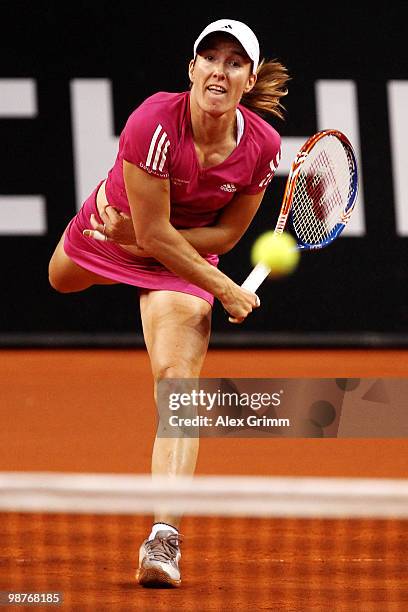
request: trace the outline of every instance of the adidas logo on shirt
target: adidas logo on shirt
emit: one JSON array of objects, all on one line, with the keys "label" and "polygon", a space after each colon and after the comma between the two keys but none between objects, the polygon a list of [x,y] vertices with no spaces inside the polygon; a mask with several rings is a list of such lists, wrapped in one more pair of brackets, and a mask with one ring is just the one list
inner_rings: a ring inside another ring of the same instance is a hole
[{"label": "adidas logo on shirt", "polygon": [[226,192],[233,192],[237,191],[237,189],[235,185],[231,183],[227,183],[220,186],[220,189]]}]

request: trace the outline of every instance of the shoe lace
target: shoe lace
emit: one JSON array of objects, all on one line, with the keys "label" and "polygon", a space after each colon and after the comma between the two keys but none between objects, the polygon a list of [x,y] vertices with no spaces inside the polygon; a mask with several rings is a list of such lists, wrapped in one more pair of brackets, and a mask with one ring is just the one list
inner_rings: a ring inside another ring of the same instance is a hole
[{"label": "shoe lace", "polygon": [[151,560],[167,562],[169,559],[173,561],[176,557],[178,552],[178,547],[180,540],[180,536],[176,534],[170,534],[164,537],[158,535],[152,540],[146,542],[145,546],[147,550],[149,558]]}]

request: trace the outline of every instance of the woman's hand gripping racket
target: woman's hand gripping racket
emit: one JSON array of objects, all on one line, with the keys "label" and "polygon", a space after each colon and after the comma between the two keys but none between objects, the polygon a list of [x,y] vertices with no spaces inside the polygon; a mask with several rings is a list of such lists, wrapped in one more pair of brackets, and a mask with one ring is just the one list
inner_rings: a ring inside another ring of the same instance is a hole
[{"label": "woman's hand gripping racket", "polygon": [[[299,151],[293,161],[287,181],[279,217],[274,231],[279,234],[283,232],[290,214],[298,250],[317,249],[327,246],[340,235],[349,220],[355,204],[358,186],[358,176],[356,158],[351,144],[344,134],[337,130],[323,130],[309,138]],[[265,263],[259,262],[241,286],[254,293],[272,271]]]}]

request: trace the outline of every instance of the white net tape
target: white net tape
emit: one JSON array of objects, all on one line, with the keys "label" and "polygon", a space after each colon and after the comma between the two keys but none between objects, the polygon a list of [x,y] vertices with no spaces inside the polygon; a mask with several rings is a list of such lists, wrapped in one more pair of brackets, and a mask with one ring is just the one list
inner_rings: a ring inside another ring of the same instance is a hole
[{"label": "white net tape", "polygon": [[202,516],[218,515],[222,516],[295,517],[393,517],[408,518],[408,482],[401,479],[371,479],[272,477],[236,477],[198,476],[194,478],[152,478],[147,475],[36,473],[13,473],[0,473],[0,511],[144,514],[150,514],[159,508],[178,514]]},{"label": "white net tape", "polygon": [[353,175],[350,171],[353,167],[349,160],[350,154],[338,138],[332,135],[327,135],[319,140],[307,156],[300,169],[295,189],[291,211],[293,227],[300,241],[306,244],[317,245],[327,240],[336,226],[341,221],[348,204],[353,188]]}]

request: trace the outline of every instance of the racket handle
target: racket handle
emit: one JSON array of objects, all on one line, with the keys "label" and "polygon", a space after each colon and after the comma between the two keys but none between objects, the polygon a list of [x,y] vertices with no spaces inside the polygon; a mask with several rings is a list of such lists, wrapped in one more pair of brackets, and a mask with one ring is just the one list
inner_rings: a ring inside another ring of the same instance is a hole
[{"label": "racket handle", "polygon": [[[269,274],[271,270],[266,265],[262,263],[258,263],[253,269],[246,279],[242,284],[241,287],[255,293],[256,291]],[[224,309],[224,311],[229,317],[229,322],[233,323],[237,322],[237,320],[229,316],[227,312]],[[256,304],[259,308],[260,304],[260,300],[258,296],[256,296]]]},{"label": "racket handle", "polygon": [[267,277],[271,271],[269,267],[262,263],[258,263],[253,269],[241,286],[255,293],[259,287]]}]

